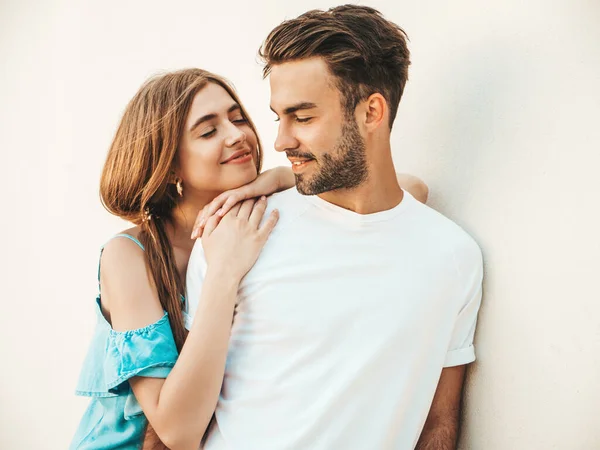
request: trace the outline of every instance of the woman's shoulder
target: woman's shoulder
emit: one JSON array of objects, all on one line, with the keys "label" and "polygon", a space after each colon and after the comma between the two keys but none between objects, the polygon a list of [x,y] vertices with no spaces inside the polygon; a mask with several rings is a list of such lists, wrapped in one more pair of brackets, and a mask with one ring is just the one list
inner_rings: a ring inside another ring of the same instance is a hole
[{"label": "woman's shoulder", "polygon": [[140,236],[141,232],[140,228],[136,226],[122,231],[109,238],[102,247],[102,258],[107,259],[105,255],[108,255],[111,260],[110,256],[123,257],[138,255],[140,254],[140,250],[144,251],[145,249],[140,240]]},{"label": "woman's shoulder", "polygon": [[145,267],[144,248],[139,239],[140,232],[137,226],[123,231],[115,235],[103,246],[101,258],[101,273],[126,270],[131,265],[143,264]]},{"label": "woman's shoulder", "polygon": [[123,234],[129,235],[139,240],[139,236],[141,232],[141,228],[139,226],[135,226],[130,228],[129,228],[122,231],[117,234],[117,236],[120,235],[125,235]]},{"label": "woman's shoulder", "polygon": [[130,323],[120,323],[127,328],[143,326],[154,321],[156,314],[163,314],[156,290],[149,272],[145,252],[139,240],[139,230],[132,228],[117,235],[105,244],[100,263],[100,279],[103,309],[112,317],[115,309],[127,315],[146,308],[150,305],[154,305],[157,312],[150,317],[142,314]]}]

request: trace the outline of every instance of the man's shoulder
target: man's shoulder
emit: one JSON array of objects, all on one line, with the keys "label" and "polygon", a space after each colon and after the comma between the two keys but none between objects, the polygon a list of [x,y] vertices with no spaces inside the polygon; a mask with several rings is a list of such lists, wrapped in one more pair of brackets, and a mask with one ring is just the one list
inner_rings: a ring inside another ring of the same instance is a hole
[{"label": "man's shoulder", "polygon": [[[268,218],[271,212],[276,208],[279,212],[279,219],[271,236],[275,235],[288,225],[293,222],[307,210],[310,204],[305,197],[298,193],[294,187],[290,189],[273,194],[267,198],[267,208],[263,217],[263,222]],[[187,273],[189,278],[190,272],[201,272],[206,270],[206,265],[203,247],[199,238],[194,245],[189,260]]]},{"label": "man's shoulder", "polygon": [[295,207],[303,205],[307,203],[305,197],[299,193],[295,187],[293,187],[286,190],[278,192],[273,194],[268,197],[268,207],[272,209],[276,208],[280,210],[291,210]]},{"label": "man's shoulder", "polygon": [[277,209],[279,213],[279,219],[274,231],[280,230],[294,222],[310,208],[310,203],[307,198],[299,193],[295,187],[291,188],[274,194],[267,198],[267,209],[264,218],[267,218],[271,211]]},{"label": "man's shoulder", "polygon": [[425,232],[431,243],[442,249],[451,250],[460,259],[466,258],[475,261],[481,260],[481,251],[479,246],[473,237],[461,226],[440,212],[426,205],[416,202],[416,208],[413,209],[415,218],[419,229]]}]

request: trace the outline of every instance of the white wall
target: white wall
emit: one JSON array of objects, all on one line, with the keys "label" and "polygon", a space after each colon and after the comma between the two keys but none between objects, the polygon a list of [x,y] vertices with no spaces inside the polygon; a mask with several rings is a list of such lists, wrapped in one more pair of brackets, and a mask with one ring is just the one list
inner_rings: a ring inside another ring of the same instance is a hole
[{"label": "white wall", "polygon": [[[486,263],[485,295],[477,337],[479,359],[469,372],[462,450],[600,449],[600,434],[596,422],[600,406],[600,296],[596,281],[600,270],[600,214],[598,210],[600,151],[600,4],[594,1],[503,1],[390,1],[369,2],[406,29],[411,39],[413,65],[393,138],[397,169],[422,175],[432,189],[431,204],[464,226],[482,245]],[[276,127],[268,107],[268,83],[262,80],[255,50],[273,26],[310,8],[331,6],[335,3],[311,1],[299,5],[273,1],[198,2],[116,1],[99,2],[8,0],[0,2],[0,139],[2,169],[2,248],[0,338],[2,382],[0,386],[0,448],[66,448],[87,401],[72,395],[79,369],[92,331],[97,256],[101,243],[124,225],[101,209],[97,193],[100,170],[113,133],[126,102],[148,75],[164,70],[198,65],[229,77],[237,87],[261,131],[267,149],[271,149]],[[286,163],[274,151],[267,151],[266,167]]]}]

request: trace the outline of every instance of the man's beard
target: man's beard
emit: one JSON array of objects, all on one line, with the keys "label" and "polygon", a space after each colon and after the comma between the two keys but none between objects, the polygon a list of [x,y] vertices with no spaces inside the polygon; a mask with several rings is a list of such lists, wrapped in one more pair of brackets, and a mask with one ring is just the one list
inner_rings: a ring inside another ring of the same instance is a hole
[{"label": "man's beard", "polygon": [[365,143],[359,132],[356,122],[353,118],[346,118],[342,127],[342,132],[332,152],[322,154],[316,162],[320,168],[316,174],[306,177],[301,174],[296,174],[296,186],[299,193],[303,195],[315,195],[339,189],[351,189],[357,187],[366,181],[368,174]]}]

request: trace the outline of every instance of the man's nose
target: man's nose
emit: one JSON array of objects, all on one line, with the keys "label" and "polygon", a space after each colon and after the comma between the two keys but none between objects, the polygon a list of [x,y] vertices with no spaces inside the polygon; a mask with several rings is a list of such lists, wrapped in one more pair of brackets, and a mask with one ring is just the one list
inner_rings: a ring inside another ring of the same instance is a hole
[{"label": "man's nose", "polygon": [[281,152],[285,151],[289,149],[296,149],[299,145],[298,141],[291,132],[290,127],[285,126],[280,123],[276,140],[274,146],[276,151]]}]

